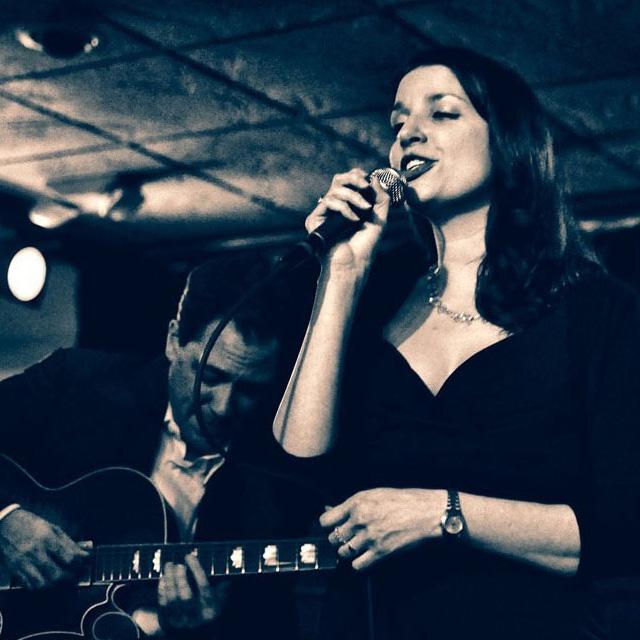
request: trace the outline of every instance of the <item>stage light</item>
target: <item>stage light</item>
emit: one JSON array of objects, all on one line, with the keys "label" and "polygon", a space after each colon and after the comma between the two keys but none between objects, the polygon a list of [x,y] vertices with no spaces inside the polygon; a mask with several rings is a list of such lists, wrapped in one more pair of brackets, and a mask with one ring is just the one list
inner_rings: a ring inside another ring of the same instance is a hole
[{"label": "stage light", "polygon": [[47,268],[46,261],[43,255],[37,248],[30,246],[21,249],[11,256],[6,273],[6,286],[13,297],[22,302],[33,302],[39,297],[43,290],[46,282]]}]

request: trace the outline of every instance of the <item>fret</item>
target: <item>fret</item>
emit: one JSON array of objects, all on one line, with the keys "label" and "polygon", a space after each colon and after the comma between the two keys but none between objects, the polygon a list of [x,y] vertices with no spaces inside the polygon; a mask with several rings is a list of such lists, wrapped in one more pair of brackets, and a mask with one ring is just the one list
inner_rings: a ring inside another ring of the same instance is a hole
[{"label": "fret", "polygon": [[280,549],[278,569],[280,571],[285,571],[289,572],[298,570],[298,543],[295,541],[284,541],[279,544],[279,551]]},{"label": "fret", "polygon": [[127,545],[102,545],[95,548],[92,577],[92,583],[106,583],[156,579],[162,576],[165,562],[183,563],[186,555],[191,553],[196,555],[208,576],[305,571],[333,568],[338,564],[335,550],[325,538],[309,538],[300,540],[258,540],[200,543],[186,543]]},{"label": "fret", "polygon": [[122,581],[123,577],[122,572],[123,574],[122,559],[122,551],[114,553],[114,560],[115,568],[114,573],[117,577],[118,581]]},{"label": "fret", "polygon": [[105,574],[104,565],[104,554],[101,554],[96,557],[96,575],[95,582],[104,582],[106,578]]},{"label": "fret", "polygon": [[121,550],[117,554],[117,572],[119,581],[123,581],[124,565],[124,555]]},{"label": "fret", "polygon": [[203,570],[211,576],[215,575],[214,553],[211,545],[204,545],[199,547],[198,548],[198,558],[203,568]]},{"label": "fret", "polygon": [[228,545],[223,543],[220,543],[212,545],[212,552],[214,557],[215,575],[228,575],[228,553],[227,549]]}]

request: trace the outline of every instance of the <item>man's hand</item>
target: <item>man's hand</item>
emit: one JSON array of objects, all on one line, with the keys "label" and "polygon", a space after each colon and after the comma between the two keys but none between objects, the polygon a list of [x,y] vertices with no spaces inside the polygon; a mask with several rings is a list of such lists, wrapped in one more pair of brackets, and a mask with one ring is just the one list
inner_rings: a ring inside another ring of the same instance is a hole
[{"label": "man's hand", "polygon": [[164,567],[163,575],[159,582],[158,587],[159,622],[164,633],[168,635],[173,631],[187,630],[194,629],[212,622],[219,616],[226,601],[228,582],[218,583],[215,588],[210,585],[208,579],[197,558],[194,554],[188,554],[185,558],[185,564],[167,562]]},{"label": "man's hand", "polygon": [[60,527],[20,507],[9,514],[0,521],[0,560],[7,568],[11,576],[17,579],[25,588],[34,589],[47,587],[72,577],[82,563],[90,554],[89,550],[73,541]]}]

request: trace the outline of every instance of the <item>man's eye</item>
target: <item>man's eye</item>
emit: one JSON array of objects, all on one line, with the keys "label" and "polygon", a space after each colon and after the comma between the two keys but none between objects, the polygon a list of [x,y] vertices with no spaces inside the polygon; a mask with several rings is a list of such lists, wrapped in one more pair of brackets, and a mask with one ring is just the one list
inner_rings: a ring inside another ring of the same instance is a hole
[{"label": "man's eye", "polygon": [[208,369],[204,369],[202,376],[202,382],[209,386],[213,386],[220,383],[224,381],[224,376],[219,371]]},{"label": "man's eye", "polygon": [[253,383],[245,381],[236,383],[236,387],[239,393],[249,397],[252,397],[265,395],[273,390],[272,385],[263,383]]}]

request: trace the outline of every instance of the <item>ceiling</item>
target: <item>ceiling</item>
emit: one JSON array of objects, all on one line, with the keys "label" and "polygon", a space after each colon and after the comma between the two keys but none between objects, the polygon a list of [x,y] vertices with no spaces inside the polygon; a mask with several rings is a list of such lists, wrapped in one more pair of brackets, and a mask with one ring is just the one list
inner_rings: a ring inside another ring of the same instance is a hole
[{"label": "ceiling", "polygon": [[[86,0],[82,3],[53,0],[0,0],[0,119],[0,178],[6,191],[35,195],[36,208],[49,226],[71,219],[48,233],[84,237],[176,239],[195,235],[229,243],[284,238],[297,230],[334,173],[358,164],[368,169],[384,165],[390,138],[387,115],[394,88],[390,81],[408,58],[433,43],[467,46],[515,67],[535,88],[556,129],[560,159],[569,178],[578,211],[583,218],[640,218],[640,3],[633,0],[453,0],[449,1],[381,0],[243,0]],[[41,34],[57,9],[57,26],[89,23],[100,44],[91,52],[63,59],[23,47],[16,39],[16,30]],[[4,225],[24,218],[24,213],[3,211]],[[53,201],[69,206],[54,211]]]}]

